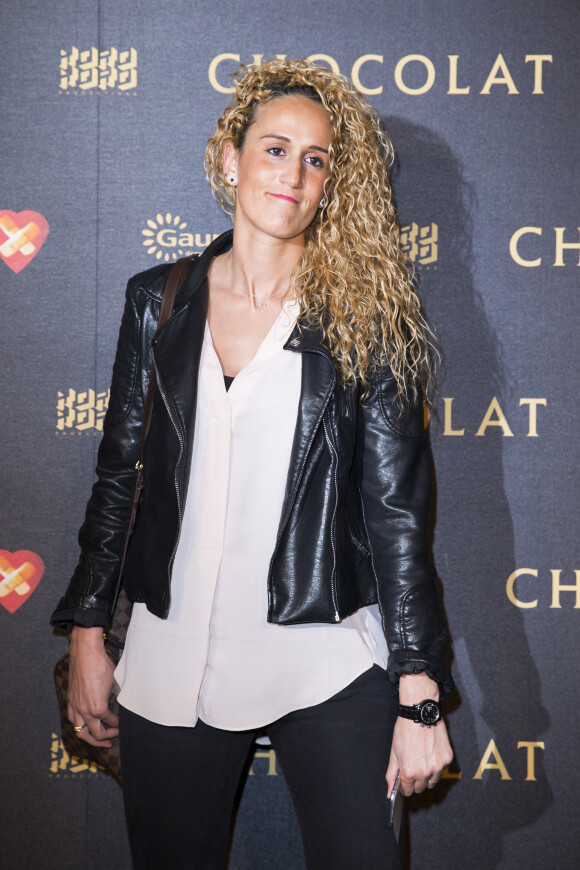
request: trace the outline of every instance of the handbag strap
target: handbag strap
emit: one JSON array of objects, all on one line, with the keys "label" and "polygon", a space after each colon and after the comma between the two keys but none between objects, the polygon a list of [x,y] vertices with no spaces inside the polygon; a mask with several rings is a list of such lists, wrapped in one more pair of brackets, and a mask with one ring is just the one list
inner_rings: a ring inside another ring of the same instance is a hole
[{"label": "handbag strap", "polygon": [[[184,282],[192,259],[191,257],[185,257],[176,261],[169,274],[163,294],[156,334],[169,319],[172,313],[176,296]],[[150,422],[156,381],[155,367],[152,362],[150,373],[148,388],[145,402],[138,454],[138,461],[134,469],[139,470],[138,466],[142,466],[142,456]]]},{"label": "handbag strap", "polygon": [[[143,452],[151,417],[156,381],[155,367],[152,361],[144,408],[138,452],[138,458],[136,463],[128,516],[115,591],[110,613],[111,619],[115,609],[121,588],[123,570],[129,542],[134,525],[142,487],[143,473]],[[171,269],[164,289],[156,333],[157,334],[161,328],[171,317],[177,293],[185,281],[193,256],[178,259]]]}]

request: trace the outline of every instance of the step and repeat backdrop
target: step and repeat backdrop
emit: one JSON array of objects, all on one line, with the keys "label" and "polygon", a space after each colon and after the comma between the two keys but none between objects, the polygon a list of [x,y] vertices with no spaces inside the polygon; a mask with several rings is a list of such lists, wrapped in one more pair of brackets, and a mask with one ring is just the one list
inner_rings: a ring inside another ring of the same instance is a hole
[{"label": "step and repeat backdrop", "polygon": [[[441,343],[444,360],[429,427],[434,466],[432,545],[451,637],[450,661],[458,689],[446,705],[456,757],[436,791],[406,802],[410,867],[568,869],[577,866],[580,745],[576,667],[580,612],[578,394],[580,237],[578,203],[578,7],[575,0],[464,0],[375,0],[286,3],[179,0],[63,0],[47,5],[29,0],[2,0],[0,7],[1,152],[0,217],[1,379],[0,638],[2,665],[0,868],[129,869],[120,787],[82,758],[68,756],[61,743],[51,670],[67,643],[49,629],[48,619],[77,559],[76,534],[89,493],[103,421],[126,280],[133,273],[202,249],[230,224],[210,195],[203,173],[204,145],[231,93],[231,75],[239,65],[275,56],[310,57],[350,77],[381,114],[397,151],[393,173],[403,244],[417,272],[425,307]],[[273,750],[258,747],[238,805],[229,870],[305,870],[299,834],[283,777]]]}]

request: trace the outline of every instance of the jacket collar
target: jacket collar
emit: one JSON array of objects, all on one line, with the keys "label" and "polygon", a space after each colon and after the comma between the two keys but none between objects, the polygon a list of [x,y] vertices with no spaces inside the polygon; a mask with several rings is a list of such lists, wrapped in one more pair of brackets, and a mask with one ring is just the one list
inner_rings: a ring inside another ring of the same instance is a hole
[{"label": "jacket collar", "polygon": [[[207,272],[213,258],[231,248],[233,233],[231,229],[213,241],[197,261],[193,262],[185,282],[178,295],[173,315],[157,334],[154,344],[154,357],[159,381],[180,422],[186,444],[191,445],[195,423],[199,367],[208,307],[208,293]],[[289,485],[294,485],[298,478],[293,478],[303,466],[310,445],[332,393],[336,380],[336,376],[329,349],[324,343],[321,329],[311,326],[298,324],[283,347],[290,352],[302,352],[302,381],[299,411],[290,467]]]},{"label": "jacket collar", "polygon": [[[178,297],[179,302],[187,304],[197,294],[207,292],[207,285],[203,287],[212,260],[217,256],[231,249],[233,242],[233,228],[222,234],[210,244],[190,270]],[[313,351],[321,353],[331,359],[330,351],[324,342],[322,332],[319,327],[301,324],[296,326],[283,348],[293,351]]]},{"label": "jacket collar", "polygon": [[[227,251],[232,247],[233,239],[233,229],[230,229],[214,239],[198,258],[194,260],[183,285],[177,298],[178,302],[188,304],[200,291],[203,292],[203,286],[206,281],[208,271],[212,261],[215,257]],[[207,284],[205,290],[207,293]]]},{"label": "jacket collar", "polygon": [[213,241],[198,259],[193,260],[183,285],[178,294],[172,316],[157,333],[154,339],[153,355],[160,387],[171,406],[175,423],[179,425],[186,448],[190,445],[193,437],[197,399],[197,387],[200,361],[208,307],[208,291],[207,272],[214,257],[230,248],[232,244],[233,230],[229,230]]}]

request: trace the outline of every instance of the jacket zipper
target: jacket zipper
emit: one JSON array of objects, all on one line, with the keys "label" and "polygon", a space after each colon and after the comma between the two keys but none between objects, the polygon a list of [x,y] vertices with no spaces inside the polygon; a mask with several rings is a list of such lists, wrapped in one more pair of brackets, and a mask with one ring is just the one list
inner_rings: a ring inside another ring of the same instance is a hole
[{"label": "jacket zipper", "polygon": [[338,505],[338,454],[331,440],[328,430],[326,421],[323,417],[323,424],[326,440],[335,458],[334,480],[335,488],[335,502],[331,525],[331,543],[333,554],[333,569],[331,575],[331,587],[336,621],[339,622],[340,618],[338,610],[336,583],[336,562],[335,529],[336,514]]},{"label": "jacket zipper", "polygon": [[[278,551],[281,538],[291,515],[299,485],[298,483],[294,488],[285,516],[281,520],[273,553],[270,561],[267,578],[268,616],[269,618],[272,609],[271,590],[273,564]],[[321,418],[323,421],[324,409],[320,418],[319,418],[311,436],[308,446],[304,454],[304,459],[301,466],[300,473],[301,478],[307,456],[315,437]],[[311,352],[317,353],[327,359],[329,358],[322,351],[315,350]],[[325,404],[325,409],[330,395],[330,391]],[[334,375],[333,387],[336,379]]]},{"label": "jacket zipper", "polygon": [[158,374],[156,366],[156,373],[157,383],[167,411],[176,432],[180,445],[180,449],[175,468],[174,480],[178,506],[178,532],[168,566],[168,602],[164,618],[168,617],[171,607],[171,575],[175,557],[180,540],[183,519],[182,502],[178,471],[183,455],[185,444],[184,439],[179,427],[176,422],[171,408]]}]

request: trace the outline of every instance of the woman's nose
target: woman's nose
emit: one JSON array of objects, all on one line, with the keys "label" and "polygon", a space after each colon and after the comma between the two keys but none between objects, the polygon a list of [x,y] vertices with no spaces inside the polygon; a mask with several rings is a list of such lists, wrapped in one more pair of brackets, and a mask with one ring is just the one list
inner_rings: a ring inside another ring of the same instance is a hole
[{"label": "woman's nose", "polygon": [[281,176],[281,180],[292,187],[300,187],[302,180],[302,164],[299,158],[295,159],[291,158],[285,162]]}]

